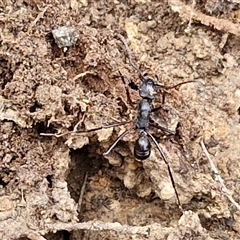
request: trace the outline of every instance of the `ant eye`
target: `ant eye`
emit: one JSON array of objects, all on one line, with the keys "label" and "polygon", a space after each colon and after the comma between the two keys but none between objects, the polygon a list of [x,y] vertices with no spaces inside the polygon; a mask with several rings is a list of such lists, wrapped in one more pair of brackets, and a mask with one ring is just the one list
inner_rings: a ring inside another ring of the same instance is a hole
[{"label": "ant eye", "polygon": [[144,77],[148,77],[148,74],[147,73],[143,73],[143,75]]}]

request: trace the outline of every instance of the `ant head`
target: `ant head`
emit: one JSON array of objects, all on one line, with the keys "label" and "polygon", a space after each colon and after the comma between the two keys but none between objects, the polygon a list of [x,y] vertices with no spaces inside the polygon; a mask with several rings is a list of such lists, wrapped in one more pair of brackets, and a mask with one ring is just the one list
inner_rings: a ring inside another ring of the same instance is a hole
[{"label": "ant head", "polygon": [[157,82],[158,78],[156,75],[153,79],[149,77],[148,76],[147,74],[143,74],[141,78],[142,81],[139,88],[139,94],[142,98],[146,98],[152,100],[154,99],[156,94],[157,94],[158,85]]}]

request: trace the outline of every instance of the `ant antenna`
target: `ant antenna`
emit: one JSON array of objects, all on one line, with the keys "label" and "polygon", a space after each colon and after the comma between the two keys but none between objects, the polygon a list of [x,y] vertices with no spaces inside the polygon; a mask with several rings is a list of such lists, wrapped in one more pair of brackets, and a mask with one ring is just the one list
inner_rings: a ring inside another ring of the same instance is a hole
[{"label": "ant antenna", "polygon": [[166,86],[157,84],[157,86],[166,89],[164,90],[168,90],[179,87],[180,86],[188,83],[192,83],[192,82],[196,83],[196,81],[192,80],[188,81],[182,82],[172,86]]},{"label": "ant antenna", "polygon": [[120,38],[124,45],[126,49],[130,65],[138,72],[141,77],[141,79],[145,79],[144,75],[137,66],[133,63],[131,53],[126,40],[121,34],[117,34],[118,37]]}]

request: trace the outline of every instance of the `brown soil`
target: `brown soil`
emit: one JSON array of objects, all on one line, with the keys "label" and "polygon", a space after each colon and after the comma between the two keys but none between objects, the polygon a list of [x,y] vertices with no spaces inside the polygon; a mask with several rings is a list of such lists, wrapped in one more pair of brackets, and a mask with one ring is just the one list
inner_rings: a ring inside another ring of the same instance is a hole
[{"label": "brown soil", "polygon": [[[135,0],[123,1],[102,1],[74,0],[69,1],[47,0],[6,0],[0,3],[0,24],[1,28],[0,65],[1,83],[0,106],[0,157],[0,239],[60,239],[64,240],[107,239],[177,239],[240,239],[239,205],[240,199],[240,147],[240,84],[239,5],[238,1],[205,0],[201,1],[182,1],[178,0],[160,1]],[[169,161],[183,210],[179,209],[166,166],[154,144],[149,158],[141,163],[135,160],[133,153],[134,144],[138,136],[138,131],[133,131],[121,140],[108,156],[102,155],[120,134],[131,127],[131,123],[112,128],[100,128],[113,123],[135,119],[137,105],[141,99],[136,88],[141,82],[136,70],[130,66],[126,50],[117,34],[121,34],[126,38],[135,64],[150,76],[158,75],[160,85],[171,86],[184,81],[196,81],[168,91],[163,105],[161,91],[154,100],[154,107],[161,106],[160,111],[152,112],[152,120],[157,124],[163,124],[177,133],[174,137],[155,128],[149,129],[161,146]],[[58,48],[51,31],[65,25],[76,30],[78,40],[72,47]],[[228,190],[224,192],[221,184],[213,178],[210,164],[199,144],[203,141]],[[129,102],[128,91],[133,104]]]}]

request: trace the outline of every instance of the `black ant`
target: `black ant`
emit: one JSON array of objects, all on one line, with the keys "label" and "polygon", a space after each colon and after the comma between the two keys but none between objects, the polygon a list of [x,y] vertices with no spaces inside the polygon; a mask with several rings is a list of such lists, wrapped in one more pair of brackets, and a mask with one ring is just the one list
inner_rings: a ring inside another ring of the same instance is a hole
[{"label": "black ant", "polygon": [[[120,135],[103,155],[108,155],[117,144],[122,139],[132,130],[139,130],[139,136],[135,143],[134,150],[134,154],[135,158],[141,161],[145,160],[150,156],[151,152],[151,144],[148,137],[153,141],[165,163],[166,163],[171,182],[174,189],[177,200],[178,205],[181,210],[181,205],[171,169],[167,158],[158,142],[150,132],[148,132],[149,126],[157,127],[163,131],[173,135],[177,134],[176,133],[162,126],[156,126],[150,122],[150,114],[155,111],[159,110],[162,107],[152,108],[152,103],[160,88],[162,95],[162,103],[164,103],[167,90],[176,88],[181,85],[196,81],[188,81],[177,84],[173,86],[165,86],[157,84],[158,78],[156,75],[152,80],[147,74],[143,74],[138,67],[134,64],[132,60],[131,55],[129,48],[125,39],[122,35],[118,34],[118,36],[124,44],[127,51],[128,56],[130,65],[139,73],[140,78],[141,82],[139,88],[139,94],[142,99],[138,105],[138,113],[135,121],[133,126],[129,129],[124,132]],[[113,124],[99,127],[94,129],[86,130],[77,130],[73,133],[91,132],[106,128],[114,127],[127,124],[133,121],[124,121],[117,123]],[[49,136],[53,135],[57,137],[63,136],[67,133],[57,135],[55,134],[47,134],[42,133],[41,135]],[[127,91],[128,98],[130,98],[128,90]]]},{"label": "black ant", "polygon": [[[176,88],[181,85],[195,81],[189,81],[183,82],[173,86],[164,86],[157,84],[158,78],[156,75],[153,79],[148,77],[147,74],[143,74],[140,70],[132,61],[131,54],[125,39],[120,33],[118,36],[124,44],[128,54],[129,62],[132,67],[136,69],[139,74],[141,82],[139,88],[139,94],[142,99],[138,105],[138,113],[133,127],[127,130],[121,134],[103,155],[108,155],[121,139],[129,133],[132,129],[139,130],[139,138],[136,140],[134,148],[134,157],[141,161],[146,159],[150,156],[151,152],[151,144],[148,137],[150,137],[153,142],[157,148],[160,154],[167,166],[172,185],[174,189],[178,204],[181,209],[179,197],[175,184],[169,163],[162,149],[152,134],[148,132],[149,126],[157,127],[150,122],[150,113],[158,110],[162,107],[152,108],[152,103],[157,93],[158,88],[161,88],[163,99],[162,101],[164,104],[166,91],[170,89]],[[157,126],[162,130],[171,134],[175,134],[175,132],[161,126]],[[118,123],[114,125],[110,125],[110,127],[115,126],[123,125],[132,121]]]}]

